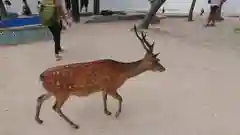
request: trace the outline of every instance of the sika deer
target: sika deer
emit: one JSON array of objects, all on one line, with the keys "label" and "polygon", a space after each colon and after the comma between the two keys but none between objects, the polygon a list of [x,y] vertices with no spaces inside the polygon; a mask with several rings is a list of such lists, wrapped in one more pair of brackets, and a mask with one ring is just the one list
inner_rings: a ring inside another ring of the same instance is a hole
[{"label": "sika deer", "polygon": [[111,115],[107,108],[107,94],[118,100],[118,109],[114,117],[118,117],[121,112],[122,101],[122,97],[118,94],[117,90],[123,85],[125,81],[132,77],[134,77],[146,71],[158,71],[162,72],[166,69],[158,62],[160,61],[157,57],[159,53],[155,54],[153,52],[154,47],[154,43],[150,44],[146,39],[146,34],[141,31],[141,35],[138,35],[136,26],[134,26],[134,30],[137,37],[140,41],[143,47],[146,51],[145,57],[137,61],[127,63],[123,62],[115,61],[110,59],[98,60],[90,62],[82,63],[76,63],[67,65],[63,65],[47,69],[40,76],[40,80],[43,86],[48,92],[38,97],[37,101],[36,114],[35,119],[39,124],[44,123],[39,117],[41,107],[43,102],[53,96],[56,98],[55,105],[54,103],[53,110],[56,112],[67,122],[74,128],[78,130],[79,126],[72,122],[68,117],[64,115],[61,109],[63,105],[70,96],[74,95],[79,97],[84,96],[88,96],[96,92],[102,92],[104,109],[104,113],[107,115]]}]

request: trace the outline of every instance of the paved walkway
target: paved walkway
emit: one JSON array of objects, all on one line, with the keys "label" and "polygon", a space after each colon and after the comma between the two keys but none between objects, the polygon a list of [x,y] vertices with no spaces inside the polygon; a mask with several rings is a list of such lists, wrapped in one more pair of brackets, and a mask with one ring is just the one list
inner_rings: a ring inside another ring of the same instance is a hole
[{"label": "paved walkway", "polygon": [[[155,52],[160,51],[161,62],[168,70],[163,73],[159,73],[147,72],[137,77],[130,80],[121,88],[120,92],[124,100],[124,105],[122,114],[117,121],[114,117],[106,117],[103,112],[101,93],[95,94],[87,98],[79,98],[73,97],[63,106],[63,111],[76,123],[80,125],[80,129],[76,131],[73,129],[54,112],[52,110],[53,99],[46,101],[42,110],[41,117],[45,123],[39,126],[34,120],[36,102],[36,98],[44,92],[38,80],[39,74],[47,68],[59,64],[75,62],[80,62],[105,58],[110,58],[123,61],[131,61],[139,59],[143,57],[144,51],[136,37],[128,29],[132,27],[134,22],[111,23],[107,24],[75,25],[70,30],[65,32],[63,36],[63,46],[67,50],[62,61],[56,62],[54,58],[52,42],[42,42],[14,47],[10,47],[0,48],[0,59],[1,63],[0,68],[0,135],[7,135],[98,135],[147,135],[145,134],[157,135],[239,135],[240,131],[239,127],[240,123],[240,82],[240,45],[239,34],[234,34],[233,27],[238,25],[239,22],[234,20],[227,20],[213,28],[207,29],[203,28],[203,20],[198,18],[195,22],[189,23],[181,19],[176,19],[172,20],[166,19],[161,22],[161,25],[154,25],[155,28],[149,30],[149,40],[155,39],[156,43]],[[117,102],[109,97],[109,107],[112,112],[116,111],[117,107]],[[156,27],[161,27],[160,30]]]}]

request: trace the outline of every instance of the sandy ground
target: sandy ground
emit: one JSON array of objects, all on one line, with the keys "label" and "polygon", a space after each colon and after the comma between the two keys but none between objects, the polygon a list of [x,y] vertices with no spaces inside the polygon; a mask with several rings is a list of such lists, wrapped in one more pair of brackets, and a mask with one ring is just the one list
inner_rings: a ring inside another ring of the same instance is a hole
[{"label": "sandy ground", "polygon": [[[136,22],[128,22],[97,24],[86,25],[82,24],[75,25],[63,34],[63,46],[67,50],[64,55],[64,59],[60,62],[56,62],[53,56],[53,46],[51,41],[13,47],[5,47],[0,48],[0,73],[1,77],[0,86],[0,135],[95,135],[144,135],[148,134],[153,135],[240,135],[240,82],[240,39],[239,41],[240,34],[234,34],[233,27],[238,26],[240,21],[231,19],[224,21],[215,28],[203,28],[204,19],[198,19],[190,24],[182,19],[166,20],[159,25],[155,25],[149,31],[149,40],[155,40],[156,44],[155,52],[160,51],[161,63],[167,68],[167,72],[161,73],[147,72],[126,82],[120,89],[120,93],[123,97],[124,102],[123,111],[118,120],[112,116],[108,117],[103,114],[102,99],[100,92],[86,98],[79,98],[73,97],[64,105],[63,110],[74,122],[80,125],[80,130],[74,130],[54,112],[52,110],[53,98],[46,102],[42,109],[41,118],[46,122],[42,125],[38,125],[34,119],[36,103],[36,98],[45,91],[39,83],[39,74],[47,68],[59,64],[75,62],[80,62],[105,58],[110,58],[123,61],[131,61],[139,59],[143,57],[144,51],[134,34],[128,31]],[[108,103],[109,109],[114,113],[117,108],[117,102],[110,97]]]}]

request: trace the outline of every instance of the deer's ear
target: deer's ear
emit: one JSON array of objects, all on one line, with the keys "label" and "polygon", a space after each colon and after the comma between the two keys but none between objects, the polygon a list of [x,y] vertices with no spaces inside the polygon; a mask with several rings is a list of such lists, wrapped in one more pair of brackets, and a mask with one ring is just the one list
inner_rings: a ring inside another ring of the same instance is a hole
[{"label": "deer's ear", "polygon": [[154,54],[155,59],[160,53],[156,53],[158,54]]}]

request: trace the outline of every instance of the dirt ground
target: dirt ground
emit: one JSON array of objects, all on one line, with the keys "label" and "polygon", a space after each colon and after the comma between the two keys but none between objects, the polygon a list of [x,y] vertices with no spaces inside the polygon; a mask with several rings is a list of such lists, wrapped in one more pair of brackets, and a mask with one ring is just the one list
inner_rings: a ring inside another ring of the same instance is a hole
[{"label": "dirt ground", "polygon": [[[234,27],[240,27],[239,20],[228,19],[221,23],[217,24],[217,28],[203,28],[204,20],[199,18],[195,21],[190,23],[182,19],[167,19],[162,21],[160,25],[153,25],[149,32],[149,40],[155,40],[156,43],[155,52],[161,52],[160,56],[161,62],[168,70],[162,73],[151,72],[147,72],[126,82],[120,89],[120,93],[123,97],[123,111],[119,118],[115,120],[114,116],[105,116],[103,112],[102,97],[100,93],[95,94],[85,98],[79,98],[73,97],[63,106],[63,112],[68,116],[76,123],[80,125],[80,130],[74,130],[54,112],[52,110],[53,98],[44,103],[40,117],[45,121],[43,125],[37,124],[34,119],[36,103],[36,98],[45,91],[39,83],[39,74],[47,68],[64,63],[80,62],[94,60],[104,58],[109,58],[121,61],[133,61],[142,58],[144,54],[144,50],[133,33],[127,30],[132,27],[135,21],[114,23],[94,24],[79,24],[64,32],[62,44],[66,50],[63,61],[56,62],[53,56],[53,45],[52,41],[46,42],[42,42],[26,45],[20,45],[16,47],[0,47],[0,78],[0,135],[124,135],[144,135],[148,134],[153,135],[240,135],[240,69],[240,34],[234,33]],[[114,113],[117,108],[117,103],[114,99],[109,98],[108,103],[109,109]]]}]

